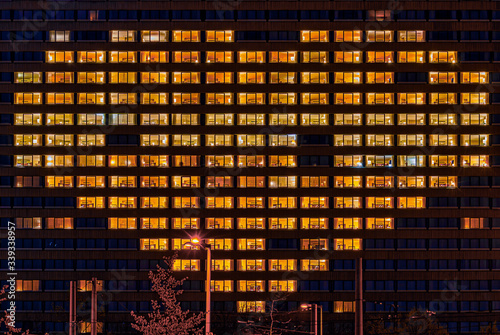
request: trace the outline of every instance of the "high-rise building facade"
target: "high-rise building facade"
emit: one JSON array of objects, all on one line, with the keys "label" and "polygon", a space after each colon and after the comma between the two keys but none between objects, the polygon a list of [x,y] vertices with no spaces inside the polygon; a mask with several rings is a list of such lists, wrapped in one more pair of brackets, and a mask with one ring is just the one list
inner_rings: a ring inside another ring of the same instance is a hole
[{"label": "high-rise building facade", "polygon": [[[187,278],[181,306],[194,311],[204,310],[205,252],[189,249],[192,236],[208,239],[212,249],[212,328],[217,335],[260,313],[265,313],[277,292],[290,292],[279,304],[280,311],[297,311],[304,302],[323,306],[325,334],[351,334],[354,324],[354,261],[362,256],[365,320],[421,309],[435,312],[437,320],[452,333],[473,333],[498,319],[500,308],[500,161],[500,90],[500,7],[497,1],[105,1],[0,1],[0,202],[2,273],[16,271],[16,324],[35,333],[63,334],[67,328],[69,280],[78,280],[81,310],[89,309],[86,298],[92,276],[100,279],[100,330],[106,334],[131,334],[129,311],[147,312],[152,298],[147,272],[177,249],[179,257],[173,268]],[[8,226],[15,227],[15,262],[8,258]],[[82,322],[79,330],[89,332],[88,323]]]}]

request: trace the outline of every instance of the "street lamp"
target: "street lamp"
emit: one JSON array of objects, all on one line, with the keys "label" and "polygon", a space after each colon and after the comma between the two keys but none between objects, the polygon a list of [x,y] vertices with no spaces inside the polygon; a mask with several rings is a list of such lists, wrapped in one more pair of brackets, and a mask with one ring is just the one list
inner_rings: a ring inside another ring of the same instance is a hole
[{"label": "street lamp", "polygon": [[211,335],[210,328],[210,318],[211,296],[211,250],[210,245],[206,243],[202,240],[198,238],[192,238],[190,242],[183,243],[185,244],[183,245],[200,247],[207,251],[207,262],[206,279],[206,283],[205,287],[206,291],[206,304],[205,335]]},{"label": "street lamp", "polygon": [[[318,314],[317,310],[319,306],[320,310],[319,335],[323,335],[323,310],[322,305],[318,304],[305,304],[305,303],[300,305],[300,307],[304,310],[311,310],[312,317],[314,320],[314,327],[312,327],[314,330],[314,335],[318,335]],[[313,309],[314,307],[314,311],[313,313]]]}]

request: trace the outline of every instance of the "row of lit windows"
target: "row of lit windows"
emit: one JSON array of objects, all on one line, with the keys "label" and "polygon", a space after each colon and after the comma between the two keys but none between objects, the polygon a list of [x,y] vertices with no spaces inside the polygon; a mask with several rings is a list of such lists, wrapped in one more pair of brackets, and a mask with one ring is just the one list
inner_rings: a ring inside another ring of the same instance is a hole
[{"label": "row of lit windows", "polygon": [[[217,209],[234,209],[232,208],[245,209],[255,208],[262,209],[266,208],[273,209],[293,209],[297,208],[297,197],[268,197],[266,207],[266,197],[236,197],[236,205],[233,197],[205,197],[205,205],[201,206],[199,197],[172,197],[172,208],[196,208]],[[300,208],[305,209],[329,209],[329,197],[319,197],[300,197]],[[363,208],[363,197],[333,197],[333,208]],[[108,197],[108,204],[107,208],[138,208],[137,197]],[[101,209],[106,208],[105,197],[76,197],[77,208],[97,208]],[[365,208],[394,208],[394,197],[365,197]],[[169,201],[168,197],[140,197],[140,201],[139,208],[168,208]],[[397,197],[397,208],[425,208],[426,204],[426,197]]]},{"label": "row of lit windows", "polygon": [[[396,146],[458,146],[458,134],[428,135],[428,142],[425,134],[402,134],[397,136]],[[42,146],[42,136],[45,136],[45,146],[74,146],[74,134],[14,134],[14,146]],[[140,134],[140,146],[160,146],[164,147],[169,145],[169,134]],[[76,134],[76,146],[105,146],[105,134]],[[362,134],[335,134],[333,138],[333,146],[362,146]],[[365,136],[365,146],[394,146],[394,134],[369,134]],[[489,134],[462,134],[460,138],[460,146],[489,146]],[[234,146],[233,134],[205,134],[205,146]],[[240,135],[236,136],[236,147],[255,146],[266,146],[266,135]],[[185,146],[192,147],[201,145],[201,135],[193,134],[172,135],[172,146]],[[280,146],[297,147],[297,135],[282,135],[270,134],[268,138],[267,146]]]},{"label": "row of lit windows", "polygon": [[[238,217],[236,220],[236,228],[244,230],[265,230],[267,221],[267,228],[271,230],[293,230],[297,229],[298,223],[298,218],[294,217]],[[139,218],[139,229],[168,229],[170,224],[170,229],[202,229],[201,219],[197,217],[184,218],[150,217],[143,217]],[[394,218],[388,217],[367,218],[353,217],[335,217],[333,220],[333,229],[375,229],[394,229]],[[300,229],[305,230],[314,230],[318,229],[325,230],[329,229],[330,225],[330,219],[326,217],[300,217]],[[136,217],[109,217],[107,220],[108,229],[137,229],[138,225],[138,221]],[[234,219],[231,217],[212,217],[204,219],[204,229],[234,229]],[[49,217],[44,219],[45,222],[44,229],[74,229],[74,219],[71,217]],[[16,228],[21,229],[42,229],[42,218],[38,217],[31,218],[15,218]],[[475,218],[465,217],[461,219],[461,229],[482,229],[488,227],[486,218]],[[213,239],[209,242],[216,243]],[[365,223],[363,227],[363,219]]]},{"label": "row of lit windows", "polygon": [[[297,72],[270,72],[268,77],[264,72],[236,72],[237,84],[265,84],[267,79],[270,84],[295,84],[299,82]],[[198,84],[202,82],[201,72],[172,72],[170,76],[168,72],[140,72],[140,83],[160,83],[165,84],[169,82],[169,75],[173,84]],[[330,72],[300,72],[300,84],[330,84]],[[108,72],[108,84],[120,84],[124,83],[133,84],[138,83],[137,72]],[[332,72],[333,83],[346,83],[359,84],[363,83],[363,72]],[[394,72],[365,72],[365,83],[369,84],[390,83],[395,83]],[[457,83],[457,72],[429,72],[429,84],[444,84]],[[205,72],[205,84],[219,83],[234,84],[233,72]],[[74,83],[74,72],[45,72],[45,83]],[[489,72],[460,72],[460,83],[489,83]],[[43,72],[14,72],[15,83],[42,83]],[[77,72],[77,83],[105,83],[105,72]]]},{"label": "row of lit windows", "polygon": [[[230,113],[204,114],[204,125],[223,125],[227,126],[234,125],[287,125],[294,126],[298,125],[305,126],[311,125],[315,126],[324,125],[330,125],[330,114],[320,113],[283,113],[275,114],[253,113],[240,113],[234,114]],[[145,113],[141,114],[121,113],[112,113],[108,114],[100,113],[96,114],[90,113],[76,114],[76,125],[138,125],[166,125],[201,125],[200,114],[177,113],[171,114],[162,113],[156,114]],[[427,116],[423,113],[397,113],[395,122],[394,114],[386,113],[366,113],[364,125],[395,125],[421,125],[425,125],[428,118],[428,125],[458,125],[458,119],[457,114],[449,113],[432,113]],[[363,125],[363,113],[345,113],[343,114],[333,114],[333,125],[350,125],[359,126]],[[460,113],[460,125],[489,125],[489,114],[483,113]],[[45,125],[74,125],[74,115],[63,113],[45,113]],[[15,113],[14,118],[14,125],[42,125],[42,118],[44,114],[38,113]]]},{"label": "row of lit windows", "polygon": [[[135,63],[139,60],[143,63],[165,63],[169,62],[170,51],[139,51],[139,58],[137,58],[137,51],[76,51],[76,63],[106,63],[106,54],[108,54],[108,63]],[[393,63],[396,58],[398,63],[426,63],[426,51],[397,51],[397,59],[394,55],[395,51],[366,51],[365,63]],[[299,51],[269,51],[268,63],[299,63]],[[363,63],[363,51],[333,51],[334,63]],[[171,51],[172,63],[200,63],[202,58],[200,51]],[[266,51],[238,51],[236,57],[237,63],[266,63]],[[458,58],[456,51],[428,51],[428,63],[456,63]],[[75,56],[73,51],[46,51],[45,62],[50,63],[75,63]],[[234,63],[233,51],[205,51],[205,63]],[[300,54],[302,63],[328,63],[330,52],[326,51],[302,51]]]},{"label": "row of lit windows", "polygon": [[[334,167],[393,167],[394,155],[334,155]],[[461,167],[489,167],[489,155],[429,155],[428,163],[429,167],[457,167],[459,161]],[[170,161],[169,155],[140,155],[139,159],[140,167],[156,167],[165,168],[170,166],[175,167],[201,167],[200,156],[182,155],[173,155]],[[106,155],[76,155],[76,167],[106,167]],[[231,155],[206,155],[205,167],[220,167],[231,168],[235,167],[235,157]],[[137,167],[138,156],[134,155],[108,155],[108,167]],[[74,167],[75,160],[73,155],[45,155],[45,167]],[[267,157],[268,167],[297,167],[297,155],[271,155]],[[397,167],[426,167],[426,155],[397,155]],[[262,155],[253,156],[240,155],[236,157],[236,166],[240,168],[247,167],[266,167],[266,156]],[[42,167],[42,155],[14,155],[14,167]],[[319,187],[319,184],[313,184],[310,179],[310,187]]]},{"label": "row of lit windows", "polygon": [[[363,105],[362,96],[365,96],[364,104],[370,105],[381,104],[387,104],[391,105],[395,103],[395,93],[333,93],[333,101],[328,93],[300,93],[291,92],[287,93],[268,93],[268,105],[294,105],[299,104],[299,94],[301,105],[317,105],[340,104]],[[93,93],[76,93],[76,104],[106,105],[105,96],[108,95],[108,104],[146,104],[165,105],[169,103],[169,95],[172,96],[171,105],[199,105],[201,93],[169,93],[165,92],[149,93],[141,93],[138,101],[136,93],[111,93],[95,92]],[[439,93],[396,93],[397,99],[397,104],[426,104],[426,94],[429,98],[429,104],[457,104],[457,93]],[[236,103],[240,105],[266,105],[266,93],[236,93]],[[205,105],[234,105],[233,93],[204,93]],[[60,92],[56,93],[45,93],[45,104],[75,104],[75,94],[70,92]],[[478,104],[485,105],[489,103],[489,92],[468,93],[460,93],[459,104]],[[14,97],[14,104],[30,104],[41,105],[43,93],[37,92],[32,93],[24,92],[15,92]]]},{"label": "row of lit windows", "polygon": [[[140,188],[169,188],[169,177],[173,188],[197,188],[202,187],[201,176],[89,176],[76,176],[76,181],[74,176],[45,176],[45,188],[71,188],[75,187],[110,188],[136,188],[139,184]],[[331,180],[329,176],[236,176],[236,188],[267,188],[271,189],[278,188],[295,188],[299,187],[306,188],[329,188]],[[397,176],[396,183],[393,176],[333,176],[333,188],[392,188],[396,187],[401,189],[412,188],[427,188],[426,176]],[[204,188],[234,188],[234,178],[231,176],[205,176]],[[457,176],[428,176],[428,188],[457,188]],[[32,185],[39,185],[40,176],[14,176],[14,187],[28,187]],[[363,178],[365,182],[363,187]],[[106,178],[108,181],[106,186]]]},{"label": "row of lit windows", "polygon": [[[266,301],[237,301],[237,313],[266,313],[267,310],[266,307],[267,304]],[[334,308],[333,313],[355,313],[355,301],[334,301],[333,304]]]}]

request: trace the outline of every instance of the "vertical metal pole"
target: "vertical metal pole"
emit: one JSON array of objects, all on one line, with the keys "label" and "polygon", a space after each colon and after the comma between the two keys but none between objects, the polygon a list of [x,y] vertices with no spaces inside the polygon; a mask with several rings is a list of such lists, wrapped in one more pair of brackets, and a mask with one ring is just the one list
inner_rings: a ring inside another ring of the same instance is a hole
[{"label": "vertical metal pole", "polygon": [[319,335],[323,335],[323,309],[322,305],[319,305],[320,309],[320,321],[319,326],[320,328]]},{"label": "vertical metal pole", "polygon": [[309,332],[310,334],[314,334],[314,311],[312,305],[313,304],[308,305],[310,306],[309,308],[311,312],[310,324],[310,328]]},{"label": "vertical metal pole", "polygon": [[95,278],[92,278],[92,284],[91,303],[91,335],[97,335],[97,278],[93,277]]},{"label": "vertical metal pole", "polygon": [[318,335],[318,305],[316,304],[314,304],[314,334],[317,335]]},{"label": "vertical metal pole", "polygon": [[69,335],[76,335],[76,287],[77,289],[76,281],[70,281],[70,301],[69,322]]},{"label": "vertical metal pole", "polygon": [[363,294],[362,289],[363,285],[362,272],[363,272],[362,265],[362,259],[361,257],[356,260],[355,279],[355,335],[363,335]]},{"label": "vertical metal pole", "polygon": [[210,246],[206,246],[207,254],[207,265],[206,292],[206,320],[205,333],[206,335],[210,335],[210,320],[211,298],[211,248]]}]

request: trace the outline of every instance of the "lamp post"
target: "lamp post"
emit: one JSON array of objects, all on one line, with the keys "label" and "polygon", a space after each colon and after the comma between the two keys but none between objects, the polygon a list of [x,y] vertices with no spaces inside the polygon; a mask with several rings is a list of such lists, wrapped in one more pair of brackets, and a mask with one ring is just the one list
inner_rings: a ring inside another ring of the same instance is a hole
[{"label": "lamp post", "polygon": [[[323,335],[323,310],[322,305],[318,304],[301,304],[300,307],[305,310],[311,309],[312,318],[314,319],[314,327],[312,327],[314,330],[314,334],[317,335]],[[319,334],[318,331],[318,306],[320,309],[320,313],[319,330]]]},{"label": "lamp post", "polygon": [[184,243],[184,245],[192,246],[196,246],[201,248],[207,251],[207,260],[206,279],[206,283],[205,287],[206,291],[206,304],[205,331],[205,335],[211,335],[210,328],[211,324],[210,323],[210,318],[211,296],[211,249],[209,244],[204,243],[201,239],[197,238],[193,238],[190,242]]}]

